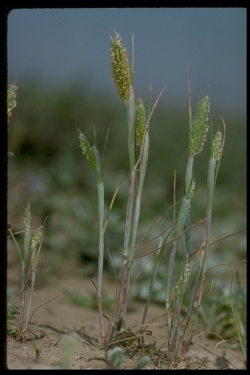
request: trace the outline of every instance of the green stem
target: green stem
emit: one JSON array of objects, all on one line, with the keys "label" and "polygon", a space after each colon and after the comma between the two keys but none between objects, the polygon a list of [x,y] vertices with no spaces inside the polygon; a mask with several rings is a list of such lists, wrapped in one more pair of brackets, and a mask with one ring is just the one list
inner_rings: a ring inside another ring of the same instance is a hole
[{"label": "green stem", "polygon": [[[192,181],[193,171],[194,157],[192,156],[191,155],[188,159],[187,168],[186,166],[185,185],[185,194],[187,194],[191,181]],[[186,262],[190,261],[189,260],[190,250],[191,234],[190,230],[187,230],[185,233],[185,244]],[[191,226],[191,221],[190,210],[189,210],[184,228],[185,230]]]},{"label": "green stem", "polygon": [[111,342],[113,338],[116,333],[118,325],[122,319],[121,323],[123,327],[125,323],[123,316],[124,312],[122,313],[125,301],[125,307],[126,305],[126,298],[127,288],[130,281],[128,273],[130,272],[128,269],[128,255],[131,232],[135,202],[136,169],[134,160],[135,156],[135,117],[136,111],[135,100],[133,88],[131,85],[129,100],[127,110],[128,136],[128,149],[130,169],[130,183],[129,187],[127,208],[125,229],[124,240],[124,245],[122,257],[122,269],[120,282],[118,295],[115,310],[114,317],[114,321],[111,326],[111,329],[109,337],[108,342]]},{"label": "green stem", "polygon": [[[214,190],[214,184],[216,164],[216,160],[214,158],[210,158],[208,166],[207,181],[207,205],[206,226],[205,245],[203,259],[203,268],[200,288],[198,298],[196,312],[194,320],[193,327],[191,334],[187,342],[182,350],[184,354],[190,344],[195,333],[197,328],[199,310],[201,305],[203,292],[204,284],[206,273],[208,256],[210,245],[211,232],[212,212],[212,205]],[[197,282],[201,271],[201,265],[200,265],[197,276]],[[196,291],[197,289],[197,285],[194,289]],[[191,315],[191,308],[190,311]]]},{"label": "green stem", "polygon": [[210,246],[211,231],[212,213],[212,205],[214,190],[214,183],[216,164],[216,160],[212,157],[209,161],[208,167],[207,182],[207,208],[206,229],[205,250],[203,273],[206,273],[208,255]]},{"label": "green stem", "polygon": [[31,278],[29,292],[29,296],[27,310],[26,315],[25,330],[27,331],[28,329],[30,317],[30,312],[31,308],[32,300],[35,284],[36,276],[36,272],[34,268],[31,273]]},{"label": "green stem", "polygon": [[102,346],[104,343],[105,333],[104,326],[102,308],[101,296],[102,294],[102,284],[103,270],[104,248],[104,236],[103,232],[104,222],[104,186],[103,182],[99,179],[97,184],[98,196],[98,205],[99,227],[99,242],[98,265],[98,273],[97,296],[97,302],[98,306],[99,316],[101,334],[101,338]]},{"label": "green stem", "polygon": [[184,196],[178,217],[176,225],[174,226],[173,235],[173,239],[174,239],[170,253],[167,280],[167,286],[166,301],[165,303],[167,312],[168,320],[168,329],[170,329],[170,315],[169,317],[170,309],[170,301],[172,286],[172,281],[174,268],[176,251],[178,242],[180,238],[180,236],[183,231],[187,216],[188,212],[190,208],[190,199],[185,198]]},{"label": "green stem", "polygon": [[143,144],[142,157],[140,164],[140,169],[139,180],[136,197],[134,212],[132,229],[131,240],[129,249],[128,260],[130,261],[132,258],[134,250],[137,232],[140,213],[141,201],[142,192],[147,168],[148,157],[149,153],[149,136],[148,132],[146,132]]},{"label": "green stem", "polygon": [[[140,168],[139,181],[137,191],[136,198],[133,211],[133,219],[131,231],[131,238],[128,250],[128,263],[132,260],[134,252],[136,238],[137,232],[140,213],[141,199],[143,187],[147,166],[149,150],[149,135],[147,131],[145,134],[144,140],[142,144],[142,158],[140,164]],[[126,288],[124,301],[123,308],[123,319],[125,323],[125,321],[127,306],[129,293],[130,279],[130,271],[132,264],[128,268],[126,283]],[[141,154],[139,157],[140,158]]]},{"label": "green stem", "polygon": [[127,113],[128,133],[128,150],[129,156],[130,170],[131,175],[134,169],[134,164],[135,144],[135,115],[136,111],[135,100],[134,94],[133,87],[131,87],[129,101],[127,109]]},{"label": "green stem", "polygon": [[128,282],[128,252],[131,229],[133,214],[134,200],[135,184],[136,174],[136,170],[134,170],[131,175],[129,189],[128,198],[126,219],[124,239],[124,244],[122,258],[122,267],[120,283],[119,288],[114,314],[114,320],[112,324],[109,336],[108,343],[110,343],[115,335],[117,330],[118,324],[124,326],[125,322],[124,323],[122,312],[124,304],[124,301],[126,293],[126,285]]},{"label": "green stem", "polygon": [[182,336],[180,342],[182,344],[182,348],[180,345],[179,349],[179,353],[180,351],[181,355],[185,355],[189,347],[193,337],[195,330],[194,328],[189,338],[184,345],[184,339],[186,332],[186,331],[189,326],[189,322],[191,318],[193,311],[196,293],[198,288],[198,284],[201,272],[201,265],[200,263],[196,276],[194,284],[190,301],[189,309],[187,314],[186,321],[182,334]]},{"label": "green stem", "polygon": [[185,179],[185,196],[189,188],[191,181],[192,181],[193,171],[194,157],[192,156],[191,155],[188,159],[186,170]]}]

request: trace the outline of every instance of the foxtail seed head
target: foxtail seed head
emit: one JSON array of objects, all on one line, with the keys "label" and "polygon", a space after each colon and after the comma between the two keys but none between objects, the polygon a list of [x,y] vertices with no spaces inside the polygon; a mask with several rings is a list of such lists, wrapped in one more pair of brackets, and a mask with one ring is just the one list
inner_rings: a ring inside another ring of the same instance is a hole
[{"label": "foxtail seed head", "polygon": [[115,32],[114,40],[111,36],[111,63],[112,77],[113,75],[115,85],[118,91],[118,93],[122,101],[127,105],[128,103],[130,90],[133,84],[129,65],[125,46],[121,43],[121,38],[118,33]]},{"label": "foxtail seed head", "polygon": [[184,270],[182,269],[180,277],[178,282],[176,286],[178,296],[180,296],[182,293],[184,289],[190,274],[190,269],[188,264],[186,264]]},{"label": "foxtail seed head", "polygon": [[215,135],[212,143],[211,150],[211,158],[214,158],[217,162],[220,158],[222,150],[223,136],[221,132],[219,130]]},{"label": "foxtail seed head", "polygon": [[80,132],[79,133],[80,147],[82,148],[82,152],[85,156],[89,162],[94,171],[97,172],[97,167],[95,158],[94,154],[93,149],[90,145],[85,136]]},{"label": "foxtail seed head", "polygon": [[30,225],[31,223],[31,214],[30,207],[30,203],[28,203],[26,209],[25,208],[24,220],[24,224],[26,225]]},{"label": "foxtail seed head", "polygon": [[190,184],[189,188],[186,194],[186,199],[192,199],[194,193],[195,185],[195,181],[193,178]]},{"label": "foxtail seed head", "polygon": [[146,113],[146,112],[142,99],[138,99],[136,103],[136,115],[135,119],[136,133],[136,144],[140,147],[142,144],[144,134],[146,125],[147,124]]},{"label": "foxtail seed head", "polygon": [[41,225],[37,230],[32,236],[32,245],[37,246],[41,241],[43,232],[42,234],[42,230],[43,228]]},{"label": "foxtail seed head", "polygon": [[210,97],[206,96],[198,103],[196,114],[193,122],[191,138],[190,153],[190,155],[194,156],[194,155],[199,153],[202,151],[204,144],[206,140],[206,136],[208,129],[208,115],[210,111],[210,103],[209,98]]},{"label": "foxtail seed head", "polygon": [[43,232],[42,231],[43,227],[41,225],[37,230],[32,236],[31,241],[31,254],[30,259],[31,267],[32,271],[36,266],[37,265],[38,253],[37,251],[42,241]]}]

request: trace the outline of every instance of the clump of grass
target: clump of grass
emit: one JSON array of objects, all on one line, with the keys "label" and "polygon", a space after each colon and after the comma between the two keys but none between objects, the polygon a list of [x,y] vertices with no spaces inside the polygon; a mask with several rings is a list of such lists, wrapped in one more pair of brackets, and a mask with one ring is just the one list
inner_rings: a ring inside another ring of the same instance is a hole
[{"label": "clump of grass", "polygon": [[[192,209],[191,200],[193,198],[195,182],[194,173],[194,156],[202,151],[203,145],[206,139],[206,134],[208,129],[209,99],[208,97],[203,98],[198,105],[195,117],[192,120],[191,111],[191,107],[190,90],[189,92],[189,111],[190,115],[189,134],[189,153],[185,179],[185,193],[179,213],[176,226],[174,222],[173,239],[170,251],[166,301],[168,336],[168,347],[170,355],[174,361],[176,360],[187,352],[197,328],[197,321],[200,307],[202,300],[204,283],[207,269],[208,256],[210,247],[211,238],[212,204],[216,177],[216,164],[220,159],[223,147],[222,134],[219,130],[212,141],[210,159],[208,164],[207,185],[207,210],[204,245],[200,248],[199,256],[195,259],[198,266],[197,272],[193,264],[192,271],[197,273],[192,288],[192,293],[188,313],[181,322],[181,311],[182,303],[189,278],[191,269],[190,260],[190,247],[191,207]],[[177,242],[184,231],[185,231],[184,239],[181,244],[185,255],[185,263],[179,279],[175,288],[172,288],[172,279]],[[193,318],[192,327],[192,332],[186,336],[187,329],[190,329],[191,317]],[[197,302],[195,307],[195,300],[197,297]]]},{"label": "clump of grass", "polygon": [[21,264],[21,297],[20,304],[17,310],[11,309],[9,311],[13,317],[14,312],[19,315],[17,321],[16,337],[21,340],[24,341],[29,330],[30,321],[33,314],[31,314],[32,299],[34,291],[36,278],[36,271],[38,264],[38,260],[43,240],[43,227],[42,226],[35,230],[31,230],[31,217],[30,204],[28,203],[25,210],[24,221],[24,233],[23,248],[21,249],[15,237],[15,235],[10,228],[8,229],[10,236],[13,240],[18,251]]},{"label": "clump of grass", "polygon": [[[125,46],[122,43],[121,38],[117,32],[113,40],[111,37],[111,65],[113,78],[118,91],[119,96],[127,108],[128,140],[128,148],[130,171],[130,182],[129,187],[123,251],[122,256],[122,268],[119,288],[114,310],[110,331],[105,336],[102,313],[101,300],[101,292],[103,265],[104,235],[107,219],[104,224],[104,196],[103,173],[103,157],[101,162],[100,156],[98,151],[96,145],[91,146],[84,135],[80,131],[80,146],[96,175],[97,179],[99,223],[99,249],[98,272],[97,295],[101,333],[101,340],[102,344],[110,343],[114,338],[117,331],[125,327],[127,307],[130,285],[130,275],[135,249],[135,244],[139,218],[142,192],[147,166],[149,147],[149,122],[154,109],[146,116],[146,111],[142,100],[135,101],[132,78],[134,68],[132,63],[131,70],[129,65]],[[139,148],[139,152],[136,156],[136,143]],[[111,209],[117,190],[110,206]]]},{"label": "clump of grass", "polygon": [[[184,193],[178,214],[176,214],[175,183],[174,177],[173,218],[172,227],[161,232],[159,245],[155,250],[155,257],[150,286],[141,324],[141,332],[146,328],[145,320],[159,266],[163,253],[169,255],[166,273],[166,339],[168,350],[168,359],[171,364],[175,363],[186,354],[196,332],[200,308],[203,300],[203,293],[211,242],[212,214],[214,191],[225,139],[225,124],[222,118],[223,132],[219,130],[213,135],[212,125],[209,121],[210,107],[210,100],[207,95],[199,101],[194,117],[192,113],[191,98],[188,72],[187,68],[187,76],[189,107],[189,133],[187,166],[184,178],[185,183]],[[112,316],[108,330],[105,334],[104,328],[101,299],[104,245],[104,237],[109,215],[119,188],[116,189],[105,219],[104,218],[104,155],[100,158],[95,137],[95,144],[91,146],[81,131],[79,131],[80,146],[96,175],[98,196],[99,234],[98,282],[94,284],[97,291],[97,300],[101,332],[101,343],[103,347],[108,348],[119,342],[118,338],[125,332],[127,305],[131,287],[131,271],[139,251],[136,242],[141,205],[141,200],[149,154],[149,122],[163,90],[150,111],[151,88],[147,111],[142,100],[135,101],[133,86],[134,64],[134,52],[132,47],[132,64],[129,66],[126,50],[118,33],[115,33],[115,37],[111,39],[111,62],[112,74],[119,96],[126,106],[127,112],[129,173],[129,184],[123,248],[121,256],[121,274]],[[209,126],[211,135],[210,148],[210,155],[207,167],[207,186],[206,217],[200,221],[205,223],[204,232],[204,240],[199,249],[193,252],[191,248],[191,232],[196,224],[191,223],[192,204],[195,194],[196,176],[194,170],[194,159],[202,150],[207,138]],[[180,251],[183,255],[183,264],[180,273],[175,266],[176,254]],[[189,305],[183,317],[183,300],[190,289]],[[121,360],[122,352],[116,348],[114,352]]]}]

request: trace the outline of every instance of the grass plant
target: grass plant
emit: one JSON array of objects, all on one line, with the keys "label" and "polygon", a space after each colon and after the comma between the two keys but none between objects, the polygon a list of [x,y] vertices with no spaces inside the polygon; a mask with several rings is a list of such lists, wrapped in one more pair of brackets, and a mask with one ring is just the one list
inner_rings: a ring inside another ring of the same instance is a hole
[{"label": "grass plant", "polygon": [[[141,331],[148,327],[145,323],[148,307],[150,302],[159,265],[163,254],[168,255],[168,264],[166,274],[166,338],[169,362],[174,363],[186,354],[196,332],[200,308],[203,301],[204,286],[211,243],[212,213],[214,191],[225,139],[225,124],[222,118],[223,133],[219,129],[213,136],[212,122],[210,118],[210,100],[207,95],[199,101],[195,115],[192,115],[191,97],[188,70],[187,76],[189,111],[189,129],[188,156],[185,177],[185,189],[178,215],[176,216],[175,186],[174,188],[173,215],[173,224],[171,229],[162,231],[158,247],[154,250],[155,256],[148,296],[142,318]],[[126,49],[119,34],[115,32],[115,36],[111,40],[111,66],[113,79],[119,96],[127,108],[127,125],[129,169],[129,184],[125,225],[123,250],[121,256],[121,274],[112,316],[108,331],[104,332],[101,300],[104,242],[104,236],[109,214],[119,188],[115,192],[105,221],[104,218],[104,156],[101,163],[96,143],[92,147],[81,131],[79,131],[80,145],[83,153],[88,160],[97,177],[97,181],[99,216],[99,252],[97,292],[97,299],[101,331],[101,342],[103,347],[110,347],[125,330],[127,304],[131,288],[131,271],[138,254],[137,235],[141,204],[141,200],[149,153],[149,122],[160,97],[161,93],[150,112],[151,87],[147,111],[140,97],[136,102],[133,87],[134,63],[134,46],[132,37],[132,63],[129,65]],[[206,141],[209,128],[211,136],[210,154],[207,170],[207,190],[206,215],[203,220],[204,230],[204,240],[199,249],[193,252],[192,247],[191,234],[197,224],[191,222],[192,202],[195,192],[196,178],[194,164],[194,157],[201,152]],[[175,262],[177,252],[181,252],[183,256],[183,266],[178,277]],[[189,290],[189,306],[183,316],[183,300]]]},{"label": "grass plant", "polygon": [[[25,210],[24,221],[24,233],[23,248],[21,249],[15,237],[15,235],[9,227],[9,235],[12,239],[18,251],[21,264],[21,298],[19,307],[15,309],[10,307],[9,310],[10,316],[12,317],[11,322],[13,326],[13,314],[18,314],[15,332],[18,339],[25,341],[30,327],[30,323],[33,313],[31,313],[32,299],[35,287],[37,266],[39,265],[38,260],[43,240],[43,231],[44,227],[40,226],[37,230],[31,230],[31,217],[30,204],[28,203]],[[7,318],[7,325],[8,323],[8,316]],[[14,334],[13,330],[11,334]]]},{"label": "grass plant", "polygon": [[[132,55],[132,65],[130,69],[125,46],[122,43],[121,38],[117,32],[113,40],[111,37],[111,65],[114,81],[121,99],[127,107],[128,143],[128,149],[130,172],[130,178],[124,238],[124,244],[122,256],[122,268],[119,289],[117,295],[112,321],[109,332],[105,336],[102,313],[101,300],[101,289],[103,266],[104,231],[105,231],[103,220],[104,216],[104,196],[103,173],[103,158],[101,164],[99,153],[96,146],[91,147],[84,135],[80,131],[80,146],[84,154],[88,160],[92,168],[96,173],[97,181],[99,216],[99,243],[98,276],[97,293],[102,345],[111,343],[117,332],[124,328],[125,324],[127,309],[127,305],[130,287],[130,273],[134,258],[135,244],[140,213],[141,199],[143,187],[147,166],[149,147],[149,122],[160,96],[158,98],[151,112],[148,111],[148,117],[142,100],[135,101],[133,86],[134,59]],[[136,157],[136,146],[139,146],[139,152]]]}]

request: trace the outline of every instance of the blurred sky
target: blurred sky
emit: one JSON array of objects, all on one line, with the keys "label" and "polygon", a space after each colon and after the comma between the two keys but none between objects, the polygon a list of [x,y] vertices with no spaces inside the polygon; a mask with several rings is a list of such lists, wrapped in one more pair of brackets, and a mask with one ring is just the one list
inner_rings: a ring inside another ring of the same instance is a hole
[{"label": "blurred sky", "polygon": [[119,33],[131,59],[131,39],[134,32],[135,58],[135,67],[134,84],[136,96],[146,97],[151,82],[155,98],[165,84],[163,103],[175,103],[187,105],[186,67],[190,58],[189,71],[192,101],[194,106],[205,94],[211,97],[211,106],[218,108],[222,116],[225,111],[245,115],[246,107],[246,8],[93,8],[37,9],[16,9],[9,13],[7,30],[8,82],[12,83],[16,80],[17,87],[30,72],[40,77],[45,84],[61,86],[69,82],[87,77],[86,83],[90,91],[101,90],[109,95],[117,95],[111,75],[110,60],[110,36],[114,36],[115,30]]}]

